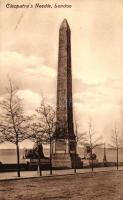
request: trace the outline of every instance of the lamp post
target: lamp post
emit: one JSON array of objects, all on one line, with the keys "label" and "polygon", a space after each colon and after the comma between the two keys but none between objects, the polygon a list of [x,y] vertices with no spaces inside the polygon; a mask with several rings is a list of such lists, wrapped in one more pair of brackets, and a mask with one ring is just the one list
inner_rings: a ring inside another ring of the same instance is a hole
[{"label": "lamp post", "polygon": [[107,165],[107,160],[106,153],[105,142],[104,144],[104,152],[103,161],[105,168]]}]

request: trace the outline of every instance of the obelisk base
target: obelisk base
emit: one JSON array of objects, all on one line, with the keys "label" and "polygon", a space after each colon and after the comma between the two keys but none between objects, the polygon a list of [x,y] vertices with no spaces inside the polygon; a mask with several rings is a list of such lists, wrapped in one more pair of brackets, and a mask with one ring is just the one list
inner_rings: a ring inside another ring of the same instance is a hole
[{"label": "obelisk base", "polygon": [[[52,167],[57,168],[72,168],[74,160],[73,162],[73,159],[75,157],[70,155],[74,154],[73,155],[75,154],[75,151],[74,151],[70,153],[70,140],[66,139],[56,139],[58,140],[54,140],[52,143]],[[73,146],[75,142],[74,140],[73,144]]]},{"label": "obelisk base", "polygon": [[72,168],[72,164],[70,154],[66,154],[58,153],[56,155],[55,153],[52,157],[52,167],[55,168]]}]

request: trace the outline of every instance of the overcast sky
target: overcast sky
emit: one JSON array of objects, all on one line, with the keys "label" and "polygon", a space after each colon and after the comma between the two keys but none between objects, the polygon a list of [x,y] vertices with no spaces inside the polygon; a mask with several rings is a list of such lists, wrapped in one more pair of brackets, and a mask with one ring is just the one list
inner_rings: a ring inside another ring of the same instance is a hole
[{"label": "overcast sky", "polygon": [[[41,98],[41,94],[46,97],[47,101],[55,106],[56,98],[57,64],[58,60],[58,35],[59,27],[63,19],[67,18],[69,24],[71,29],[72,61],[73,88],[74,110],[74,117],[78,121],[79,131],[85,130],[87,127],[89,117],[92,117],[97,134],[98,135],[103,134],[105,139],[109,138],[111,129],[113,125],[114,121],[119,121],[120,117],[120,102],[123,101],[123,1],[119,0],[54,0],[58,4],[71,4],[73,8],[55,9],[37,9],[33,8],[27,9],[12,9],[6,8],[6,4],[9,1],[1,1],[0,8],[0,78],[0,98],[5,95],[5,87],[7,84],[7,74],[20,86],[19,95],[20,97],[24,98],[25,110],[31,113],[40,104]],[[12,0],[12,4],[28,4],[29,2],[35,5],[35,2],[44,3],[49,3],[54,4],[53,1],[40,0],[34,1],[20,0]]]}]

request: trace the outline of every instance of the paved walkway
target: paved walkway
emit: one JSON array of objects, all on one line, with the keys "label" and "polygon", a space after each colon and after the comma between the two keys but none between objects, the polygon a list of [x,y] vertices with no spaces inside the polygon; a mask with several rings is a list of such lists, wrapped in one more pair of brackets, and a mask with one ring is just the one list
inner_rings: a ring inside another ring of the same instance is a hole
[{"label": "paved walkway", "polygon": [[[0,174],[0,180],[16,179],[18,179],[17,174],[17,172],[3,172],[1,173]],[[39,172],[35,171],[25,171],[21,172],[21,177],[19,177],[19,179],[22,178],[26,178],[39,177]],[[61,175],[74,174],[74,169],[69,169],[65,170],[53,170],[53,172],[52,176],[55,175]],[[94,172],[109,171],[116,170],[116,167],[103,167],[101,168],[94,168],[94,169],[93,173]],[[77,169],[77,173],[87,173],[92,172],[91,169],[91,168],[87,169]],[[50,171],[42,171],[42,176],[50,176]],[[118,168],[120,169],[118,170],[123,170],[123,166]]]}]

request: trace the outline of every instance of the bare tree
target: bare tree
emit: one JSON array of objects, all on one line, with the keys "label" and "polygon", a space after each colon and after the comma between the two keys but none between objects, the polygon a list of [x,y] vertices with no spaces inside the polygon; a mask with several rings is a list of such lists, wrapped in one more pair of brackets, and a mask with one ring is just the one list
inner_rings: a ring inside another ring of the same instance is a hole
[{"label": "bare tree", "polygon": [[118,171],[119,165],[119,151],[121,144],[122,138],[120,136],[118,129],[117,130],[116,123],[113,129],[112,128],[111,142],[110,146],[114,149],[116,150],[116,165]]},{"label": "bare tree", "polygon": [[75,119],[75,156],[74,169],[74,173],[76,173],[77,163],[77,148],[78,144],[83,146],[86,142],[87,140],[86,136],[87,136],[86,132],[79,133],[78,130],[78,125]]},{"label": "bare tree", "polygon": [[93,153],[93,149],[97,147],[102,145],[102,143],[100,143],[100,141],[102,137],[96,137],[96,131],[94,129],[91,118],[89,121],[89,122],[88,126],[89,124],[87,135],[87,139],[89,143],[90,147],[90,151],[91,165],[92,171],[93,173],[94,165],[93,161],[95,158],[95,154]]},{"label": "bare tree", "polygon": [[56,124],[55,119],[55,111],[52,106],[49,105],[45,103],[44,99],[43,99],[40,105],[40,107],[36,109],[36,110],[38,114],[38,118],[36,123],[34,124],[33,125],[33,133],[31,137],[37,141],[39,141],[43,144],[44,142],[44,144],[48,144],[49,142],[50,146],[50,174],[52,174],[52,139],[54,135],[55,131]]},{"label": "bare tree", "polygon": [[21,142],[26,139],[26,135],[29,127],[28,121],[29,123],[29,117],[25,117],[23,109],[22,100],[18,97],[17,93],[18,89],[15,85],[13,86],[12,82],[9,78],[9,86],[7,89],[7,93],[5,97],[0,103],[0,104],[2,111],[1,119],[0,124],[0,128],[2,131],[2,137],[4,141],[8,141],[16,145],[17,161],[17,173],[19,178],[20,176],[20,159],[19,146],[19,142]]},{"label": "bare tree", "polygon": [[[39,120],[37,116],[38,115],[34,115],[32,118],[30,125],[31,135],[30,132],[28,138],[36,144],[37,144],[38,152],[38,164],[39,168],[40,176],[42,175],[41,166],[41,154],[40,150],[41,151],[40,147],[44,144],[47,144],[48,138],[46,131],[45,133],[44,125],[40,119],[40,118],[39,116]],[[34,122],[35,121],[37,122]]]}]

